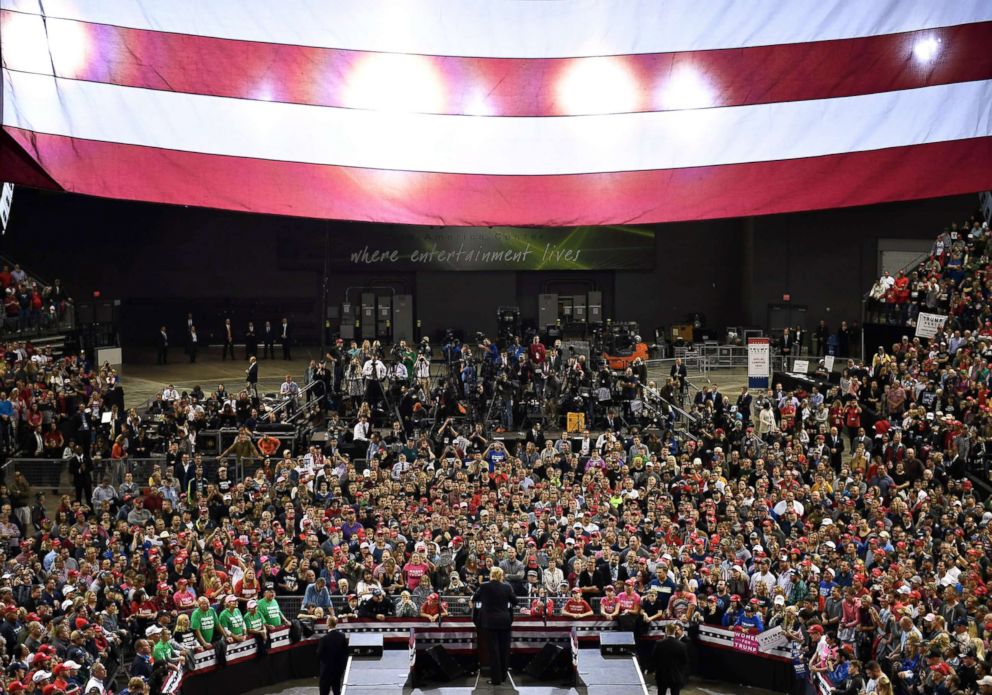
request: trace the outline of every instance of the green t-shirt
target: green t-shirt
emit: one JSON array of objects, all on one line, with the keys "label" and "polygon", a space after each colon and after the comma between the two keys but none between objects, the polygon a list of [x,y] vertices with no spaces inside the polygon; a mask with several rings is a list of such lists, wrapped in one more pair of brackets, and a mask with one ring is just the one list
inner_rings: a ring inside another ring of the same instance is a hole
[{"label": "green t-shirt", "polygon": [[226,609],[220,614],[219,619],[220,624],[227,630],[233,634],[239,636],[245,634],[245,622],[238,608]]},{"label": "green t-shirt", "polygon": [[270,626],[278,626],[282,625],[282,614],[278,603],[274,598],[270,601],[264,598],[257,601],[257,608],[259,613],[262,614],[266,624]]},{"label": "green t-shirt", "polygon": [[160,640],[155,643],[153,650],[153,657],[156,662],[163,662],[170,661],[174,656],[174,650],[170,641],[163,642]]},{"label": "green t-shirt", "polygon": [[218,618],[216,611],[211,606],[206,612],[198,608],[194,610],[190,617],[190,625],[193,630],[199,630],[201,637],[208,643],[212,642]]},{"label": "green t-shirt", "polygon": [[260,631],[265,624],[265,619],[263,615],[260,611],[256,610],[254,613],[250,612],[246,612],[243,617],[243,618],[248,630],[255,631]]}]

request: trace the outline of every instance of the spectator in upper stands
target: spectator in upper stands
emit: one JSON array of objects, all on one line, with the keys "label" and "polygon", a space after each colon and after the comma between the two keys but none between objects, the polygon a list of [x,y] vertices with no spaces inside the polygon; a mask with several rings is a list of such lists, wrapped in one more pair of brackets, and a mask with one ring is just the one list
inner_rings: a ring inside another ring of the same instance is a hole
[{"label": "spectator in upper stands", "polygon": [[303,610],[307,610],[318,607],[325,611],[332,610],[331,597],[326,585],[326,580],[322,577],[318,577],[315,581],[307,586],[305,590],[302,605]]}]

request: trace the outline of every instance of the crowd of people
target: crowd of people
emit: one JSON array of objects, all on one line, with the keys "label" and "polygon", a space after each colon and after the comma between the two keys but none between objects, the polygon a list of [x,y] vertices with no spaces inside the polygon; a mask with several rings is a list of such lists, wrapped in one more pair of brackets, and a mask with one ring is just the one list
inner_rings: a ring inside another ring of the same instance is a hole
[{"label": "crowd of people", "polygon": [[[960,266],[950,264],[954,243],[928,261],[947,288],[948,325],[932,341],[906,340],[864,362],[850,360],[837,380],[821,379],[818,385],[723,394],[711,386],[692,391],[679,364],[653,386],[641,366],[610,376],[611,405],[593,410],[586,427],[560,434],[541,412],[511,405],[536,393],[568,412],[597,387],[601,366],[533,337],[460,349],[430,370],[430,347],[398,345],[387,355],[370,346],[336,344],[325,360],[312,364],[296,397],[317,436],[296,451],[258,439],[255,426],[266,418],[257,394],[167,390],[152,408],[169,422],[160,467],[137,480],[129,464],[148,414],[110,418],[119,427],[104,467],[94,463],[100,432],[83,424],[103,411],[114,374],[97,374],[83,359],[37,360],[20,346],[8,346],[0,413],[15,431],[28,426],[42,404],[53,418],[80,419],[67,440],[77,493],[53,501],[19,475],[0,491],[4,573],[0,578],[5,693],[106,692],[116,672],[131,693],[154,691],[163,674],[186,667],[193,652],[236,643],[297,619],[382,620],[399,617],[436,621],[468,603],[474,592],[498,567],[528,615],[607,619],[644,637],[655,623],[675,621],[690,634],[700,623],[753,634],[780,627],[800,666],[846,695],[867,691],[911,695],[989,691],[992,620],[989,592],[992,512],[967,473],[982,475],[990,423],[988,399],[992,337],[985,228],[979,225]],[[215,467],[205,466],[194,432],[213,418],[226,418],[241,431]],[[486,417],[506,381],[513,382],[510,412],[492,422]],[[630,406],[657,393],[657,415]],[[260,462],[250,477],[235,476],[244,460]],[[524,431],[523,437],[496,437],[496,427]],[[575,383],[577,388],[548,391],[549,382]],[[676,400],[691,417],[673,421]]]},{"label": "crowd of people", "polygon": [[71,300],[60,280],[56,279],[52,285],[46,285],[32,278],[18,265],[14,264],[13,269],[8,265],[0,266],[0,289],[3,293],[3,310],[0,314],[0,335],[9,336],[52,328],[57,326],[71,304]]},{"label": "crowd of people", "polygon": [[[118,372],[108,364],[97,366],[83,354],[55,357],[50,347],[36,349],[30,341],[0,341],[0,450],[9,455],[16,453],[30,457],[61,458],[78,447],[85,450],[90,460],[109,458],[112,452],[113,437],[119,434],[128,416],[123,407],[123,393]],[[103,412],[110,413],[108,422],[103,422]]]}]

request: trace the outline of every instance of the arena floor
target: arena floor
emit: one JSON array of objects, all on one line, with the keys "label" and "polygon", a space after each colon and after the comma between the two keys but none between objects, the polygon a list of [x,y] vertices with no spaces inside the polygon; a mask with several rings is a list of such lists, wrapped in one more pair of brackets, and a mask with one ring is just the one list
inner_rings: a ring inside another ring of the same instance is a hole
[{"label": "arena floor", "polygon": [[[684,695],[775,695],[773,691],[721,683],[694,681],[680,692]],[[317,695],[318,691],[316,679],[301,679],[251,691],[248,695]],[[506,685],[497,688],[487,685],[483,679],[478,687],[472,688],[469,692],[479,695],[510,695],[515,692],[524,693]],[[446,691],[451,692],[450,688],[438,687],[434,688],[409,690],[401,695],[445,695]],[[541,692],[557,695],[567,695],[571,693],[582,693],[582,689],[574,690],[549,687]],[[651,695],[662,695],[654,685],[649,684],[648,691]],[[392,695],[383,690],[381,695]],[[620,692],[615,695],[628,695]]]},{"label": "arena floor", "polygon": [[[171,351],[169,365],[156,365],[154,351],[128,351],[125,355],[125,363],[121,371],[124,383],[126,407],[134,407],[160,393],[167,385],[172,384],[181,391],[199,384],[206,391],[222,383],[230,390],[239,390],[243,386],[246,364],[242,347],[236,349],[236,360],[221,360],[219,347],[201,352],[195,364],[190,364],[180,348]],[[276,359],[259,361],[259,388],[264,391],[277,391],[286,375],[291,374],[297,382],[302,382],[304,373],[311,359],[317,359],[320,354],[319,347],[298,347],[293,350],[294,360],[284,362],[278,349]],[[747,381],[746,368],[711,371],[707,378],[733,401],[740,389]],[[668,377],[666,369],[648,373],[652,379]],[[706,379],[690,375],[690,380],[698,386],[705,385]]]}]

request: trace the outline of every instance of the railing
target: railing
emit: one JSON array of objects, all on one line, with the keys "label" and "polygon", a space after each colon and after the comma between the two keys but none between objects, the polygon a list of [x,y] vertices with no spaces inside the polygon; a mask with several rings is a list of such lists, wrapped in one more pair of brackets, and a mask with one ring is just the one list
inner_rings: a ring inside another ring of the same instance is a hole
[{"label": "railing", "polygon": [[[17,457],[9,460],[3,465],[3,481],[9,485],[16,473],[21,472],[32,487],[44,490],[53,490],[61,493],[74,490],[73,483],[68,460],[59,458],[37,458]],[[104,476],[109,476],[115,488],[123,481],[123,473],[128,472],[132,473],[135,483],[141,487],[147,487],[150,479],[156,473],[164,477],[166,470],[166,460],[164,457],[132,458],[119,460],[108,458],[94,459],[93,483],[95,487]],[[215,480],[220,463],[218,457],[201,457],[205,479]],[[238,473],[247,467],[236,461],[236,466],[228,468],[232,473],[229,477],[235,482],[239,482],[245,478]],[[116,472],[114,468],[118,461],[122,462],[122,467]]]},{"label": "railing", "polygon": [[[710,372],[721,370],[738,369],[746,369],[748,365],[747,347],[732,345],[700,345],[694,346],[691,350],[687,348],[676,348],[676,356],[682,358],[689,376],[688,382],[690,390],[698,390],[698,386],[692,383],[694,378],[708,380]],[[649,377],[655,380],[668,376],[672,365],[676,362],[674,357],[666,359],[653,359],[645,362],[649,372]],[[772,371],[781,371],[784,366],[785,358],[781,355],[773,352],[770,357]],[[808,355],[811,360],[817,358],[813,355]],[[680,350],[684,351],[682,355],[677,354]]]},{"label": "railing", "polygon": [[[441,595],[440,600],[447,604],[448,613],[449,617],[470,617],[472,612],[472,606],[471,595]],[[302,613],[303,595],[277,596],[277,601],[285,615],[291,619]],[[340,595],[331,595],[331,604],[335,613],[340,614],[347,611],[347,603],[346,598]],[[562,595],[548,596],[543,600],[551,599],[554,605],[554,613],[559,615],[570,597]],[[519,615],[526,615],[530,607],[531,599],[518,597],[518,604],[514,612]],[[588,600],[593,611],[598,613],[600,598],[594,597]],[[400,597],[395,595],[386,595],[386,600],[392,601],[395,607],[400,603]],[[423,604],[414,600],[414,604],[420,609]]]},{"label": "railing", "polygon": [[[74,330],[75,326],[75,315],[74,304],[68,300],[64,308],[59,307],[55,316],[51,316],[44,308],[37,314],[30,313],[26,316],[22,316],[15,322],[7,319],[4,311],[0,307],[0,337],[18,339],[56,335]],[[29,279],[44,288],[51,288],[54,283],[49,283],[35,273],[25,271]],[[18,264],[6,256],[0,256],[0,265],[6,265],[11,268]]]}]

